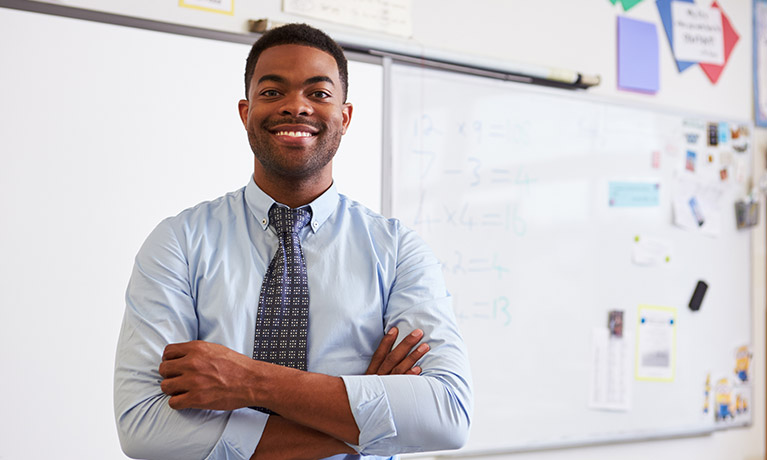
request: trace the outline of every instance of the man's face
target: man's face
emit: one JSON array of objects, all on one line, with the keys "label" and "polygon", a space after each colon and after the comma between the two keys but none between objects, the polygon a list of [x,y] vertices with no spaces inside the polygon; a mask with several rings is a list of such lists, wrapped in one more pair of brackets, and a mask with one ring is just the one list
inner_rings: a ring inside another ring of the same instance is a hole
[{"label": "man's face", "polygon": [[242,121],[246,129],[251,147],[257,159],[255,175],[260,173],[272,179],[309,179],[329,182],[332,178],[331,161],[350,122],[352,109],[351,105],[345,102],[336,62],[332,56],[316,48],[299,45],[281,45],[263,50],[255,66],[247,101],[240,101],[239,108]]}]

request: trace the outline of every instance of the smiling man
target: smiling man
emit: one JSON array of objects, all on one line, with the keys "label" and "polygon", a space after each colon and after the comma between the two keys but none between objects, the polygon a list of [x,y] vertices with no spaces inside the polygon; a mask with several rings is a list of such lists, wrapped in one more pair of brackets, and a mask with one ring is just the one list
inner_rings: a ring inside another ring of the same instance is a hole
[{"label": "smiling man", "polygon": [[120,440],[125,453],[136,458],[180,459],[317,458],[336,456],[390,457],[399,453],[459,448],[466,440],[472,409],[472,390],[465,347],[457,329],[439,263],[421,239],[394,219],[387,219],[336,192],[332,177],[332,160],[352,118],[352,105],[347,102],[347,64],[341,48],[322,32],[305,25],[292,24],[267,32],[254,44],[245,67],[246,98],[237,105],[255,158],[253,173],[246,187],[209,202],[202,203],[160,223],[140,249],[126,295],[126,309],[117,351],[115,375],[115,411]]}]

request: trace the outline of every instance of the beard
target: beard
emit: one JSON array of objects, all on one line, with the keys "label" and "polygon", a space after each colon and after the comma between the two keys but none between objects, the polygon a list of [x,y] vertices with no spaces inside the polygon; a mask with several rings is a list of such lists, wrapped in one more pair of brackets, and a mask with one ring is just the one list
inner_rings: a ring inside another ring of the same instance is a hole
[{"label": "beard", "polygon": [[[247,133],[250,146],[256,158],[261,164],[265,170],[276,176],[292,180],[309,179],[316,176],[333,158],[340,144],[342,134],[341,130],[331,130],[327,125],[298,119],[283,120],[264,122],[258,131],[248,128]],[[269,130],[270,126],[275,126],[282,123],[299,123],[313,126],[319,130],[315,136],[315,144],[308,152],[303,148],[297,147],[293,149],[276,144]]]}]

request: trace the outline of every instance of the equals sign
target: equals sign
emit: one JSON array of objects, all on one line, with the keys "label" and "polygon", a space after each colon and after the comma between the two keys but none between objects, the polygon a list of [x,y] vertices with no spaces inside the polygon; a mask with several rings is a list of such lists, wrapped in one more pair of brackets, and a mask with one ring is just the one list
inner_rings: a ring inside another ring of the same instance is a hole
[{"label": "equals sign", "polygon": [[483,226],[502,226],[503,224],[501,220],[501,215],[496,213],[489,214],[483,214],[481,224]]},{"label": "equals sign", "polygon": [[511,182],[511,174],[510,170],[506,169],[492,169],[490,174],[494,174],[490,181],[493,183],[507,183]]},{"label": "equals sign", "polygon": [[491,125],[489,129],[489,136],[494,137],[505,137],[506,133],[506,130],[504,125],[500,125],[496,124],[497,125]]}]

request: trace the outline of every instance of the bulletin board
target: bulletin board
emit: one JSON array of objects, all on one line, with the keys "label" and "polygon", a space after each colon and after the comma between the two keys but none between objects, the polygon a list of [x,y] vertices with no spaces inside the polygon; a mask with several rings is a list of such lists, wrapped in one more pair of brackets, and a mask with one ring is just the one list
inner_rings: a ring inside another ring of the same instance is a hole
[{"label": "bulletin board", "polygon": [[[395,64],[392,70],[392,212],[426,239],[440,258],[461,329],[468,344],[475,384],[475,413],[469,443],[459,454],[526,450],[705,433],[725,427],[750,423],[750,411],[741,409],[751,392],[735,375],[737,347],[751,342],[750,232],[737,229],[733,204],[747,194],[751,160],[751,123],[621,104],[560,90],[537,88],[438,70]],[[709,286],[696,312],[688,307],[699,280]]]}]

